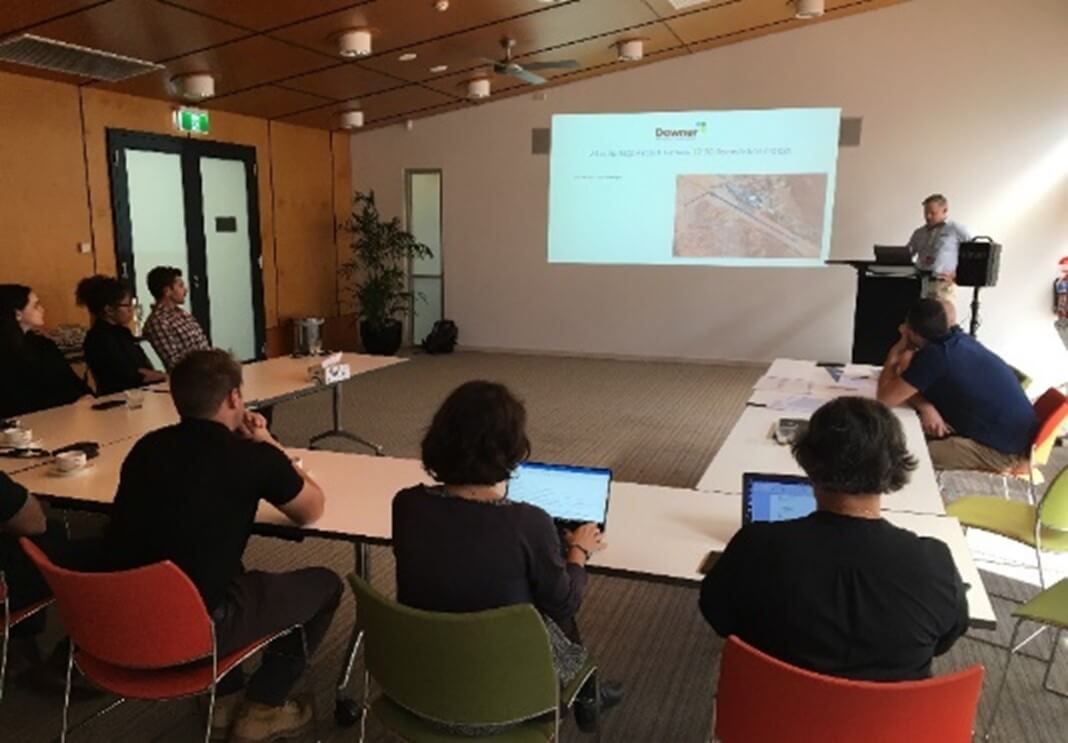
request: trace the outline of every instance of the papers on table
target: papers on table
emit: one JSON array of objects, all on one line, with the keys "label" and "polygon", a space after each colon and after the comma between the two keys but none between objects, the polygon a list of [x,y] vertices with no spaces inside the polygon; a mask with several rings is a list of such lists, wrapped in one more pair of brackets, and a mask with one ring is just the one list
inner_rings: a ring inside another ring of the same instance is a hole
[{"label": "papers on table", "polygon": [[763,404],[778,410],[812,413],[823,402],[838,397],[848,395],[875,397],[878,369],[872,366],[852,364],[845,366],[820,366],[813,363],[788,359],[777,359],[754,386],[754,395],[749,401],[754,404]]}]

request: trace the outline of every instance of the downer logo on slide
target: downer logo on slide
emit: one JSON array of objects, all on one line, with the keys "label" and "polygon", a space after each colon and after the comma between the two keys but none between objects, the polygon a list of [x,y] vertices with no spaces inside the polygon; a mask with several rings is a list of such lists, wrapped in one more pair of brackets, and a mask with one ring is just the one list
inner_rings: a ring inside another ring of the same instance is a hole
[{"label": "downer logo on slide", "polygon": [[698,121],[693,129],[666,129],[659,127],[656,128],[656,139],[673,139],[690,140],[695,139],[700,135],[706,134],[707,124],[705,121]]}]

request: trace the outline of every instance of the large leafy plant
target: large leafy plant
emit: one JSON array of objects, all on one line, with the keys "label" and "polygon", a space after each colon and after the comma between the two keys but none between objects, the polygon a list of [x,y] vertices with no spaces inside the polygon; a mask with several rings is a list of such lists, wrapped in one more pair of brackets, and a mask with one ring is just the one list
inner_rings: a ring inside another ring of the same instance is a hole
[{"label": "large leafy plant", "polygon": [[408,274],[410,263],[414,258],[430,258],[433,254],[429,247],[419,242],[407,231],[403,229],[399,217],[383,220],[375,203],[374,191],[366,193],[358,192],[354,195],[352,215],[346,226],[351,235],[351,259],[339,267],[340,272],[352,281],[352,289],[356,304],[357,317],[373,328],[380,329],[406,316],[412,310],[413,294],[408,288]]}]

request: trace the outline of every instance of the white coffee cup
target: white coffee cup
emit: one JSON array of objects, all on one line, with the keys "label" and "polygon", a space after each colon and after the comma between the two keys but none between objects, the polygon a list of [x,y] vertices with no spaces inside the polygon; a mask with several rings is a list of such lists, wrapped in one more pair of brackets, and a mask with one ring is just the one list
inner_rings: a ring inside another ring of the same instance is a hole
[{"label": "white coffee cup", "polygon": [[30,445],[33,440],[33,434],[31,429],[14,428],[4,431],[4,440],[7,445],[13,447],[25,447]]},{"label": "white coffee cup", "polygon": [[75,450],[58,453],[54,459],[56,469],[61,472],[72,472],[80,469],[86,466],[88,459],[85,451]]}]

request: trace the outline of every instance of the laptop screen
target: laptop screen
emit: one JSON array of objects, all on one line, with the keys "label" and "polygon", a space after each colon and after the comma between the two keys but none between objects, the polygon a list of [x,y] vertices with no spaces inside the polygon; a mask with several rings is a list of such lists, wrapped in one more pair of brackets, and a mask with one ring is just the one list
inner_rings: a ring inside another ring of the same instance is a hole
[{"label": "laptop screen", "polygon": [[557,521],[599,524],[603,529],[606,520],[612,471],[607,469],[524,462],[517,468],[508,484],[507,498],[513,501],[527,503],[541,508]]},{"label": "laptop screen", "polygon": [[743,479],[742,520],[744,524],[755,522],[773,522],[804,518],[817,508],[811,483],[803,477],[784,475],[745,473]]}]

